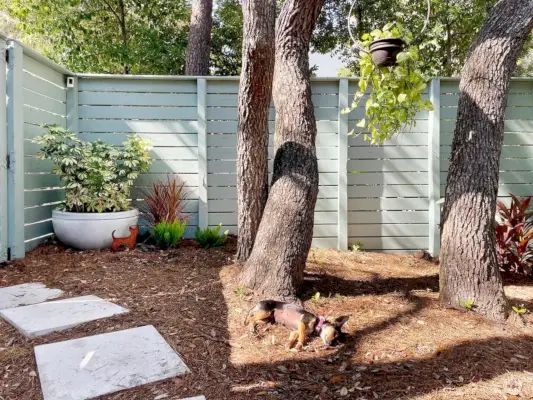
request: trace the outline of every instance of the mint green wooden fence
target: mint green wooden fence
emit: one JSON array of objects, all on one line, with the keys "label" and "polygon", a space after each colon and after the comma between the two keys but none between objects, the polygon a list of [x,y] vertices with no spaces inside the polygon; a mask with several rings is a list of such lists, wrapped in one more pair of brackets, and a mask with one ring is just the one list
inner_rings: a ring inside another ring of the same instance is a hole
[{"label": "mint green wooden fence", "polygon": [[[34,158],[38,148],[30,140],[42,132],[39,123],[56,123],[75,131],[81,139],[91,141],[100,139],[118,146],[132,133],[151,139],[153,163],[151,170],[138,179],[132,192],[134,205],[142,201],[143,189],[170,173],[183,181],[189,189],[187,210],[192,216],[187,234],[191,235],[196,226],[214,226],[221,223],[233,233],[237,233],[236,146],[238,77],[122,76],[74,74],[13,41],[0,42],[9,52],[8,72],[0,86],[7,94],[7,104],[0,104],[0,125],[5,118],[8,130],[0,133],[0,161],[11,155],[8,169],[0,162],[0,259],[5,259],[8,248],[15,259],[52,234],[51,211],[64,195],[57,178],[50,173],[51,163]],[[439,200],[443,194],[457,104],[458,81],[454,79],[433,79],[426,95],[435,104],[435,111],[418,114],[416,126],[378,146],[370,146],[363,136],[348,136],[365,110],[360,107],[349,115],[338,112],[348,105],[357,89],[357,79],[319,78],[311,82],[318,130],[317,145],[320,185],[315,213],[314,246],[346,249],[349,244],[360,242],[366,250],[405,252],[423,248],[437,254],[439,250],[438,224],[440,216]],[[512,84],[505,128],[505,143],[502,151],[500,197],[508,198],[510,192],[522,195],[533,194],[533,79],[516,79]],[[275,112],[273,107],[270,116],[270,157],[272,153]]]}]

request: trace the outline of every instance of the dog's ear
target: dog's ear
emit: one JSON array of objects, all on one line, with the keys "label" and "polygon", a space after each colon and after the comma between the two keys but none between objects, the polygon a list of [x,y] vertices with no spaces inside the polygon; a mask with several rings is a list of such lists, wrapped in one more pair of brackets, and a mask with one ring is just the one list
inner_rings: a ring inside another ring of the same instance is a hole
[{"label": "dog's ear", "polygon": [[336,318],[334,321],[334,325],[340,329],[341,328],[342,328],[345,323],[349,320],[349,316],[343,316]]}]

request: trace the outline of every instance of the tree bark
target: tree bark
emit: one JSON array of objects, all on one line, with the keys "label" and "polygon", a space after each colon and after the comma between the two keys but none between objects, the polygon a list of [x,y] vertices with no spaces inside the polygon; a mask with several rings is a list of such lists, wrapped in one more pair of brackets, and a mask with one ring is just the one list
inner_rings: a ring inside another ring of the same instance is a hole
[{"label": "tree bark", "polygon": [[276,0],[245,0],[243,4],[243,15],[244,19],[243,34],[242,68],[239,91],[237,156],[238,192],[238,232],[237,261],[242,263],[247,260],[252,250],[257,232],[268,196],[268,142],[269,138],[268,123],[269,110],[272,94],[272,85],[274,69],[276,5]]},{"label": "tree bark", "polygon": [[318,190],[318,169],[315,144],[317,130],[309,78],[309,49],[310,37],[324,0],[286,0],[278,18],[276,30],[276,50],[273,92],[273,96],[277,114],[276,119],[275,154],[273,176],[268,199],[251,254],[241,275],[241,282],[259,294],[278,299],[294,299],[301,286],[306,261],[312,240],[314,220],[314,211]]},{"label": "tree bark", "polygon": [[213,0],[192,0],[192,8],[186,57],[186,75],[201,76],[209,75],[210,44],[211,40],[212,20],[212,14]]},{"label": "tree bark", "polygon": [[476,311],[490,319],[503,321],[508,315],[508,303],[503,290],[502,279],[497,262],[494,227],[499,175],[499,162],[503,139],[504,118],[511,75],[515,68],[518,54],[533,26],[533,0],[500,0],[494,7],[471,48],[461,77],[457,121],[455,129],[446,188],[444,209],[441,222],[442,234],[440,297],[444,303],[453,307],[464,307],[464,303],[472,301]]}]

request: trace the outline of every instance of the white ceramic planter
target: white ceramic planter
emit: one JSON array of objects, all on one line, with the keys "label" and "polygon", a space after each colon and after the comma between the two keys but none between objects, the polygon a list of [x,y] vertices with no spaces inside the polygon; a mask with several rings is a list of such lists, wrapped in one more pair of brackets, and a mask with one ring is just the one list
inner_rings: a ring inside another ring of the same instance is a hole
[{"label": "white ceramic planter", "polygon": [[68,212],[60,210],[53,210],[52,219],[54,232],[57,237],[62,243],[81,250],[109,248],[112,244],[112,232],[115,231],[115,237],[125,237],[130,236],[129,227],[138,224],[139,212],[136,208],[128,211],[100,213],[84,213]]}]

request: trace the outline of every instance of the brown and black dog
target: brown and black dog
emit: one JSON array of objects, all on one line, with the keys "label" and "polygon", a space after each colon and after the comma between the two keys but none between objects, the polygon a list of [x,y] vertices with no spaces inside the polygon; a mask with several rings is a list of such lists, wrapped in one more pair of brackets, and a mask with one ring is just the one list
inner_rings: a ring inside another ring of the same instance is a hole
[{"label": "brown and black dog", "polygon": [[331,346],[342,334],[341,328],[348,320],[350,316],[342,316],[337,318],[332,322],[326,321],[324,317],[319,317],[294,304],[271,300],[265,300],[260,302],[253,308],[249,312],[244,322],[247,325],[252,322],[251,330],[255,330],[255,326],[257,322],[265,323],[272,322],[280,324],[291,330],[289,341],[289,348],[294,346],[297,341],[296,349],[302,349],[306,338],[312,334],[319,336],[325,345]]}]

